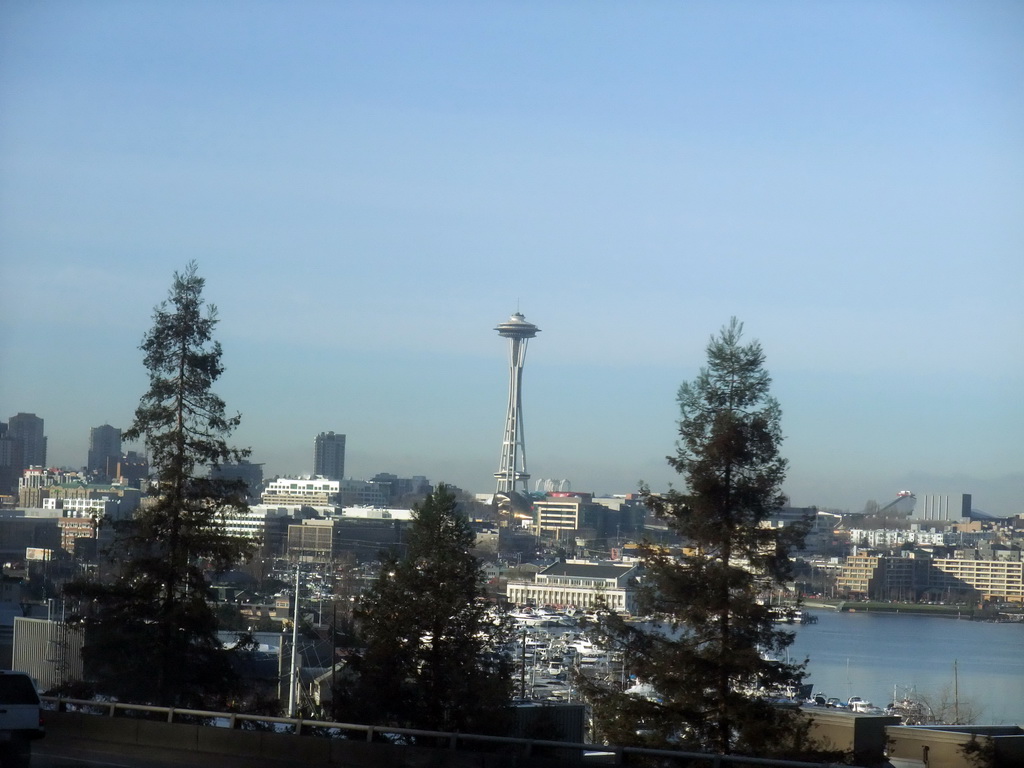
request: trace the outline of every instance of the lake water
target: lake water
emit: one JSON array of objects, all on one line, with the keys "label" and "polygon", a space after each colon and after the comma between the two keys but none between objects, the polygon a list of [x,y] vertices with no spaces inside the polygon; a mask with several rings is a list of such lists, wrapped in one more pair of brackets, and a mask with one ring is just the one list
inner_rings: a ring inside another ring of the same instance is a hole
[{"label": "lake water", "polygon": [[1024,623],[991,623],[930,616],[857,612],[849,613],[810,609],[819,622],[796,626],[794,643],[789,650],[791,661],[809,658],[807,682],[824,695],[846,699],[856,694],[884,708],[892,699],[894,689],[914,688],[921,695],[938,698],[944,690],[951,701],[957,689],[960,701],[980,710],[979,722],[990,724],[1024,724]]}]

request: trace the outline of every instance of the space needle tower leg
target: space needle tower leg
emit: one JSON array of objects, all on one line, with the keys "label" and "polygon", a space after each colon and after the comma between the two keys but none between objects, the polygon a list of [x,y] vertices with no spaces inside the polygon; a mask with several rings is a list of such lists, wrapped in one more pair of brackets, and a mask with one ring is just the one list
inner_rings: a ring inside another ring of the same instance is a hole
[{"label": "space needle tower leg", "polygon": [[535,325],[527,322],[522,314],[517,312],[506,322],[500,324],[494,329],[504,338],[509,339],[509,396],[499,469],[495,476],[497,482],[496,493],[506,495],[515,492],[517,484],[521,484],[523,492],[527,492],[529,475],[526,470],[521,391],[522,385],[522,375],[528,341],[540,331]]}]

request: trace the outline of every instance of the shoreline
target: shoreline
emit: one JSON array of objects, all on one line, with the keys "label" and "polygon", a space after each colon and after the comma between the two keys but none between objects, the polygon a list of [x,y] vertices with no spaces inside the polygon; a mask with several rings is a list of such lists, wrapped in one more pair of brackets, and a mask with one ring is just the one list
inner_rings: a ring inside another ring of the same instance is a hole
[{"label": "shoreline", "polygon": [[828,610],[839,612],[866,612],[934,616],[965,619],[976,621],[1007,622],[1017,622],[1024,621],[1024,615],[1017,613],[1010,614],[963,605],[939,605],[918,603],[870,601],[824,600],[805,600],[801,605],[806,608]]}]

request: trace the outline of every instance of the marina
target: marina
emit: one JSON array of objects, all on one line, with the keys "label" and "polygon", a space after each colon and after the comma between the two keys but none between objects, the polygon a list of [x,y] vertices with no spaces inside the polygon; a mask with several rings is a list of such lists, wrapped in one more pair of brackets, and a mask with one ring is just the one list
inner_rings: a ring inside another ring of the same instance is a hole
[{"label": "marina", "polygon": [[517,625],[514,650],[515,666],[515,691],[517,700],[544,703],[569,703],[580,700],[573,690],[573,674],[577,671],[621,681],[623,671],[620,657],[596,646],[580,626],[581,613],[538,610],[516,611],[509,615]]},{"label": "marina", "polygon": [[[894,711],[910,720],[922,718],[925,707],[939,708],[982,724],[1024,724],[1024,624],[968,621],[947,617],[873,613],[842,613],[825,609],[804,609],[806,617],[793,623],[794,641],[788,652],[792,661],[808,660],[806,685],[820,701],[819,706],[864,713]],[[578,701],[572,685],[572,669],[579,668],[626,685],[628,681],[619,659],[595,646],[580,628],[577,615],[539,610],[516,616],[516,693],[521,700],[556,703]]]}]

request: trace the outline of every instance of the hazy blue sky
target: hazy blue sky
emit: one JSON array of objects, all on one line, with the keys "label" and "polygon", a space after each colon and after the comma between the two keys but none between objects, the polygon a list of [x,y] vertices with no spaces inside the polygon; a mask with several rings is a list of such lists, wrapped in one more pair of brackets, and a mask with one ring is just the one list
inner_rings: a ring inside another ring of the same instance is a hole
[{"label": "hazy blue sky", "polygon": [[25,410],[45,418],[51,463],[82,466],[92,425],[127,426],[147,382],[138,345],[175,272],[195,258],[219,313],[227,371],[216,389],[244,419],[236,437],[270,473],[309,472],[314,434],[328,429],[348,434],[348,475],[421,474],[474,491],[493,490],[507,396],[507,348],[492,328],[518,309],[542,329],[526,356],[524,403],[528,466],[534,478],[569,478],[577,491],[630,492],[643,480],[660,490],[675,477],[663,459],[674,448],[677,386],[697,373],[708,339],[735,314],[764,346],[782,410],[792,503],[854,509],[898,493],[971,492],[979,509],[999,514],[1024,510],[1024,4],[1017,2],[375,2],[61,2],[5,0],[0,15],[0,419]]}]

